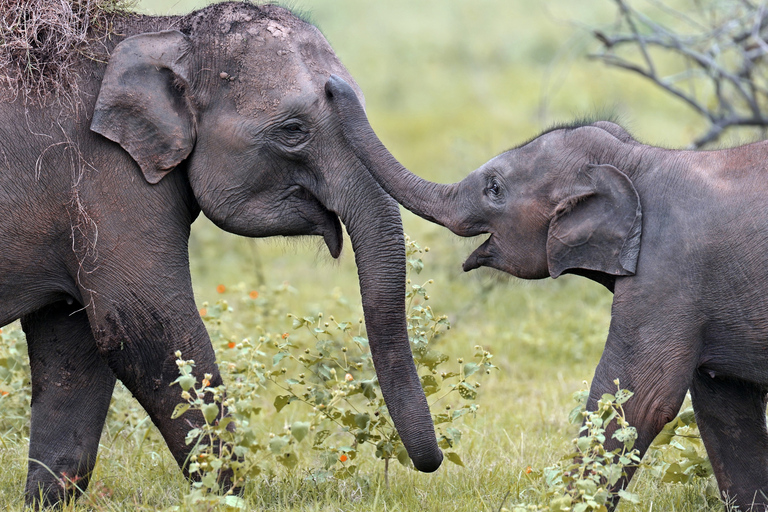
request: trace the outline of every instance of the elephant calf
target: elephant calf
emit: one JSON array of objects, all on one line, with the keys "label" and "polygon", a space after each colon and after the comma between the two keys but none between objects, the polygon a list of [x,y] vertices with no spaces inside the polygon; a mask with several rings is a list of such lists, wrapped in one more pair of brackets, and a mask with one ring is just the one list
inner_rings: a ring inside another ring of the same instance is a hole
[{"label": "elephant calf", "polygon": [[[442,461],[427,405],[411,355],[405,320],[405,243],[397,203],[378,186],[344,138],[323,89],[332,72],[352,80],[318,30],[281,7],[229,1],[183,16],[155,17],[106,12],[107,21],[89,25],[92,47],[82,48],[69,62],[78,87],[63,87],[78,108],[66,108],[55,90],[0,92],[0,326],[19,318],[27,335],[31,365],[32,403],[27,502],[53,504],[69,496],[67,480],[77,480],[75,491],[87,487],[116,377],[122,381],[146,410],[182,468],[191,447],[184,442],[189,418],[170,419],[180,394],[170,383],[178,376],[174,351],[196,361],[197,378],[209,372],[211,386],[222,384],[210,340],[194,303],[188,260],[190,225],[201,211],[221,228],[243,236],[320,235],[334,258],[342,251],[342,221],[346,226],[354,249],[373,360],[387,407],[417,469],[434,472]],[[1,14],[11,16],[45,2],[5,2]],[[30,43],[29,51],[59,32],[43,25]],[[25,11],[24,24],[47,18]],[[66,9],[70,2],[51,2],[49,9]],[[14,58],[11,45],[2,45],[3,57]],[[18,79],[9,72],[0,76],[5,85]],[[18,65],[28,71],[24,53]]]},{"label": "elephant calf", "polygon": [[[766,394],[768,383],[768,141],[720,151],[685,151],[664,149],[638,143],[621,126],[605,121],[558,127],[490,160],[459,183],[446,185],[428,182],[410,173],[392,157],[373,132],[355,93],[340,77],[332,77],[325,86],[351,147],[382,187],[409,210],[462,236],[490,235],[463,263],[465,272],[485,265],[525,279],[555,278],[564,273],[579,274],[603,284],[614,293],[610,329],[603,354],[594,377],[587,406],[593,411],[600,396],[613,390],[616,377],[636,395],[624,405],[628,420],[640,435],[635,445],[643,454],[664,425],[675,417],[690,388],[698,425],[723,496],[743,510],[765,510],[768,506],[768,431],[766,427]],[[606,440],[606,449],[618,447],[617,440]]]}]

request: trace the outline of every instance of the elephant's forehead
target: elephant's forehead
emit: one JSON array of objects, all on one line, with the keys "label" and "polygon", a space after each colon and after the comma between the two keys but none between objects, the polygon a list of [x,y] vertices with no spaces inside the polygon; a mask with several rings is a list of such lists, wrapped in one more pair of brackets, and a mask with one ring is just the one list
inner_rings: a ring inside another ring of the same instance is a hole
[{"label": "elephant's forehead", "polygon": [[225,35],[227,52],[231,55],[233,64],[238,68],[233,74],[232,90],[238,111],[243,115],[250,116],[277,109],[286,98],[322,96],[325,82],[332,73],[348,75],[336,57],[326,40],[316,28],[294,18],[281,16],[277,18],[260,19],[240,24],[237,30],[231,30]]}]

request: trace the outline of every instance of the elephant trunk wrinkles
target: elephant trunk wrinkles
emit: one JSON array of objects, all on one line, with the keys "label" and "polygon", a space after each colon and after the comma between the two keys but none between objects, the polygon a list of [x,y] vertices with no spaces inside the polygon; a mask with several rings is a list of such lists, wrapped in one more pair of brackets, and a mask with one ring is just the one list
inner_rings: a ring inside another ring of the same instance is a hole
[{"label": "elephant trunk wrinkles", "polygon": [[344,135],[358,157],[388,194],[392,195],[404,207],[423,218],[452,230],[456,234],[463,235],[464,231],[450,211],[451,205],[455,205],[459,189],[458,184],[439,184],[425,180],[407,170],[386,148],[380,141],[370,125],[364,110],[352,88],[342,79],[333,74],[326,84],[326,92],[333,110],[340,119]]},{"label": "elephant trunk wrinkles", "polygon": [[440,465],[443,457],[437,443],[430,411],[412,358],[405,315],[405,262],[404,239],[399,209],[395,201],[385,195],[365,169],[360,166],[354,174],[357,182],[351,192],[347,194],[337,210],[349,233],[358,269],[362,301],[372,357],[382,393],[395,426],[416,468],[425,472],[435,471]]}]

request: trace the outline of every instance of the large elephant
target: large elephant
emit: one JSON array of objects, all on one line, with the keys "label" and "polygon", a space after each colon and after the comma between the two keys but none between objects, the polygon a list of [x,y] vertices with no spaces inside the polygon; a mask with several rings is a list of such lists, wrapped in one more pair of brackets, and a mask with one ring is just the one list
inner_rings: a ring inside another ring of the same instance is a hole
[{"label": "large elephant", "polygon": [[[592,278],[614,292],[611,323],[605,348],[594,377],[587,406],[592,411],[601,395],[615,390],[614,378],[636,395],[624,405],[629,423],[638,429],[637,447],[643,454],[664,425],[675,417],[689,388],[698,424],[722,494],[743,510],[764,510],[768,505],[768,433],[765,414],[768,385],[768,147],[767,141],[730,149],[702,152],[661,149],[639,143],[617,124],[604,121],[557,127],[490,160],[457,184],[433,184],[410,173],[392,157],[375,135],[353,90],[340,77],[331,77],[326,88],[355,152],[385,190],[411,211],[462,236],[491,235],[463,264],[465,272],[485,265],[530,280],[572,273]],[[605,448],[614,449],[619,442],[609,438]]]},{"label": "large elephant", "polygon": [[355,254],[370,345],[383,396],[415,467],[433,472],[441,462],[430,414],[410,353],[404,310],[405,272],[404,241],[398,206],[374,181],[343,138],[338,120],[331,114],[323,87],[332,72],[352,80],[319,31],[282,8],[235,2],[215,5],[184,16],[156,17],[114,14],[104,40],[109,53],[108,64],[86,57],[76,63],[78,109],[62,108],[55,98],[0,95],[0,248],[0,326],[20,318],[28,341],[32,377],[32,405],[27,501],[53,503],[65,498],[64,479],[76,481],[80,490],[87,485],[116,378],[121,380],[151,416],[179,465],[186,466],[188,419],[171,420],[179,389],[168,385],[178,376],[174,351],[196,362],[195,374],[212,374],[211,386],[221,384],[210,340],[195,306],[188,264],[190,225],[201,211],[224,230],[246,236],[321,235],[335,258],[342,249],[341,221],[347,227]]}]

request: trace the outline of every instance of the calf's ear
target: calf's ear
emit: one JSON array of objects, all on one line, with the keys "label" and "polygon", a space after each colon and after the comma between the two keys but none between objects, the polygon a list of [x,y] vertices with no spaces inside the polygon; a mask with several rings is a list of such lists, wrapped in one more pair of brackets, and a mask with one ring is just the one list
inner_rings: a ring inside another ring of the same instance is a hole
[{"label": "calf's ear", "polygon": [[547,245],[547,256],[550,275],[555,278],[564,273],[578,269],[602,272],[614,276],[627,276],[635,273],[640,247],[642,216],[639,196],[630,179],[616,168],[610,165],[592,165],[580,171],[572,193],[558,205],[549,226]]},{"label": "calf's ear", "polygon": [[158,32],[141,34],[127,38],[116,46],[110,57],[96,103],[91,126],[92,130],[121,145],[139,165],[147,182],[155,184],[191,153],[196,139],[196,119],[190,94],[186,59],[190,46],[188,37],[176,30]]}]

